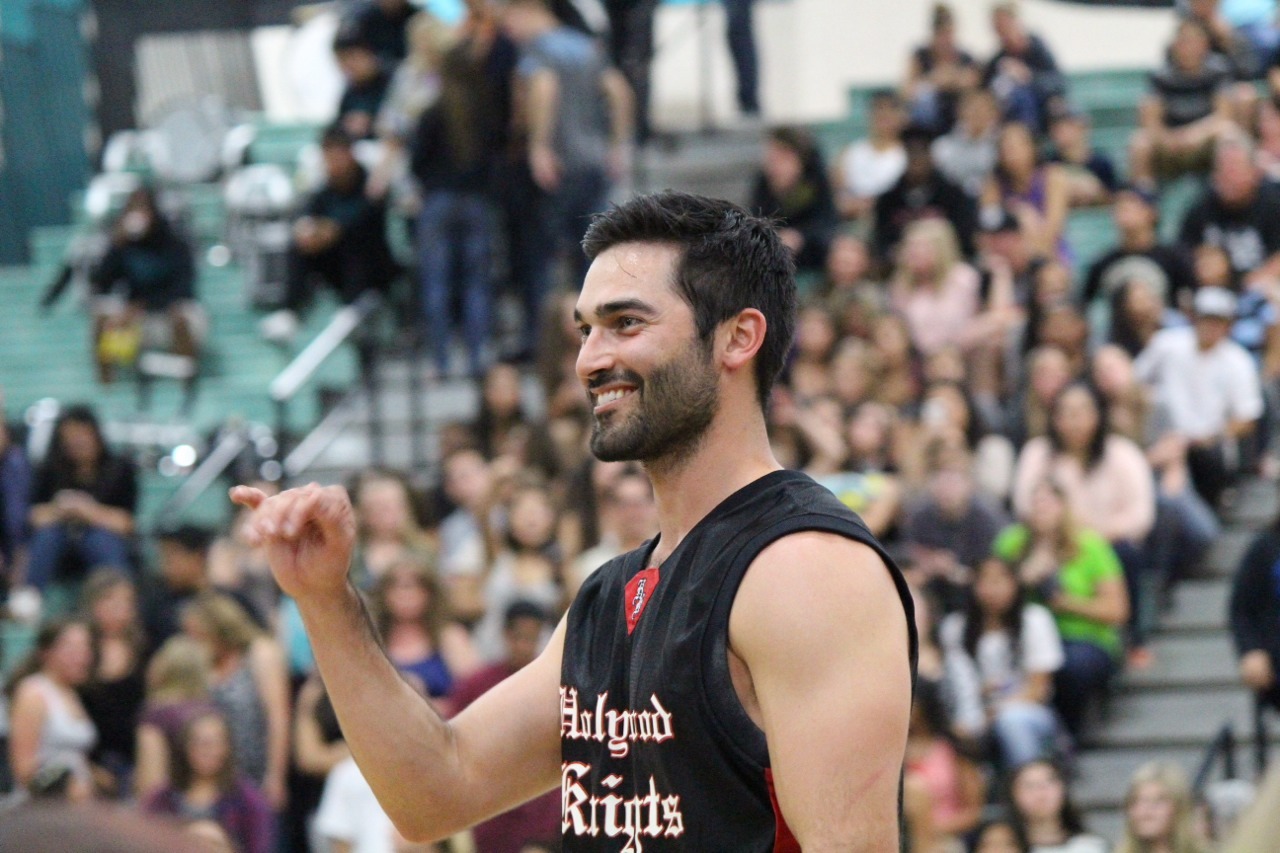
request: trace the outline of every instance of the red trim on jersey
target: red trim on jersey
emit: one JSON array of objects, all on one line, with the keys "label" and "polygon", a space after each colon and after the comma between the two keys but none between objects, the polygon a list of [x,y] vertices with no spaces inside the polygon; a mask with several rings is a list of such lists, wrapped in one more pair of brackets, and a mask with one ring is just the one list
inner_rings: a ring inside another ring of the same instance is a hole
[{"label": "red trim on jersey", "polygon": [[651,598],[660,579],[659,567],[653,566],[636,573],[626,585],[623,604],[628,636],[632,634],[640,617]]},{"label": "red trim on jersey", "polygon": [[787,824],[781,812],[777,798],[773,775],[771,769],[765,768],[765,778],[775,819],[776,828],[773,853],[801,853],[801,847]]}]

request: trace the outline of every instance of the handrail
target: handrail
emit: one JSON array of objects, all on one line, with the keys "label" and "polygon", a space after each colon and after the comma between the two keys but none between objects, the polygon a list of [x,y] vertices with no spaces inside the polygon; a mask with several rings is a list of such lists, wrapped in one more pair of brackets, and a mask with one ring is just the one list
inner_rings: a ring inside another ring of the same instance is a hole
[{"label": "handrail", "polygon": [[1236,743],[1233,725],[1228,721],[1219,729],[1218,733],[1207,747],[1194,778],[1192,790],[1197,801],[1203,794],[1217,759],[1221,756],[1223,763],[1223,776],[1228,779],[1236,779],[1236,768],[1235,751]]},{"label": "handrail", "polygon": [[358,411],[354,402],[359,390],[353,389],[337,404],[329,412],[291,451],[283,461],[283,473],[286,478],[298,477],[305,472],[353,419]]},{"label": "handrail", "polygon": [[381,303],[382,299],[376,292],[368,291],[336,312],[329,323],[277,376],[269,386],[270,397],[278,404],[289,402],[319,368],[351,335],[361,324]]},{"label": "handrail", "polygon": [[236,429],[225,434],[205,458],[169,498],[156,514],[157,526],[161,527],[178,516],[205,492],[223,474],[250,443],[250,439],[245,429]]}]

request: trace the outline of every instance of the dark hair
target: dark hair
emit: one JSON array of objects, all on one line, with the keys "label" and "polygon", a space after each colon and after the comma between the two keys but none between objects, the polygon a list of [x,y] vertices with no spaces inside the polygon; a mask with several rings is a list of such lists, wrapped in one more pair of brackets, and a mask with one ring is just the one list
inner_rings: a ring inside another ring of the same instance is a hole
[{"label": "dark hair", "polygon": [[217,785],[220,792],[227,792],[233,787],[237,774],[236,759],[229,721],[221,711],[211,709],[192,717],[181,728],[176,749],[170,751],[170,784],[174,791],[185,792],[194,780],[194,772],[187,754],[193,731],[200,722],[210,718],[217,719],[222,725],[228,741],[228,751],[226,760],[217,777]]},{"label": "dark hair", "polygon": [[921,395],[922,402],[932,392],[943,388],[955,390],[964,405],[968,416],[964,431],[964,440],[966,448],[970,451],[974,451],[987,432],[985,421],[977,406],[973,395],[965,384],[952,380],[947,379],[933,381],[926,386]]},{"label": "dark hair", "polygon": [[954,26],[955,22],[954,16],[954,12],[948,4],[939,2],[934,4],[931,10],[930,17],[930,28],[935,33],[942,29]]},{"label": "dark hair", "polygon": [[[1034,129],[1025,122],[1014,119],[1003,121],[1000,126],[997,139],[1001,141],[1007,131],[1020,128],[1026,133],[1029,139],[1033,154],[1033,167],[1038,166],[1043,162],[1043,152],[1038,148]],[[995,176],[1002,187],[1013,179],[1003,161],[1000,141],[997,141],[997,160],[993,170]]]},{"label": "dark hair", "polygon": [[785,361],[794,337],[797,307],[794,260],[790,251],[782,244],[772,224],[729,202],[673,191],[640,196],[595,217],[582,243],[589,261],[616,245],[640,242],[672,244],[682,249],[671,285],[692,310],[699,338],[708,345],[716,326],[747,308],[760,309],[766,320],[766,336],[755,358],[756,392],[762,408],[766,407],[773,385]]},{"label": "dark hair", "polygon": [[177,546],[183,550],[192,553],[207,554],[215,538],[213,532],[206,528],[188,524],[184,524],[160,530],[155,536],[155,542],[160,543],[168,543]]},{"label": "dark hair", "polygon": [[963,637],[963,646],[971,658],[977,661],[977,646],[985,630],[986,615],[976,593],[976,576],[987,563],[994,563],[1003,567],[1014,582],[1016,589],[1015,597],[1008,610],[999,616],[1001,628],[1008,633],[1012,662],[1015,667],[1020,666],[1021,654],[1021,640],[1025,591],[1020,582],[1017,564],[994,556],[989,556],[976,568],[974,583],[968,590]]},{"label": "dark hair", "polygon": [[1104,396],[1089,380],[1077,379],[1064,386],[1054,398],[1050,406],[1047,430],[1047,436],[1053,450],[1057,453],[1065,452],[1065,445],[1055,423],[1057,412],[1062,400],[1069,393],[1076,390],[1083,390],[1090,398],[1097,412],[1098,421],[1095,433],[1089,443],[1085,467],[1086,471],[1092,470],[1101,462],[1105,454],[1108,435],[1109,406]]},{"label": "dark hair", "polygon": [[1013,807],[1013,823],[1026,835],[1026,824],[1013,799],[1012,792],[1018,778],[1031,767],[1042,766],[1049,768],[1063,785],[1064,791],[1062,806],[1058,817],[1064,831],[1070,836],[1086,833],[1086,827],[1079,811],[1070,798],[1070,790],[1064,770],[1057,762],[1049,758],[1037,758],[1018,767],[1010,774],[1008,783],[1009,789],[1007,800]]},{"label": "dark hair", "polygon": [[505,629],[510,629],[518,621],[525,619],[533,619],[543,623],[548,622],[548,615],[542,607],[528,600],[518,599],[509,606],[504,613],[503,624]]},{"label": "dark hair", "polygon": [[868,100],[869,106],[873,108],[878,105],[883,104],[890,106],[899,107],[903,105],[900,97],[896,90],[892,88],[885,87],[875,89],[869,93]]},{"label": "dark hair", "polygon": [[1030,853],[1030,843],[1025,829],[1018,820],[1007,816],[1000,816],[983,821],[972,835],[972,842],[968,849],[971,853],[975,853],[985,834],[992,828],[996,826],[1006,826],[1013,832],[1016,844],[1020,853]]},{"label": "dark hair", "polygon": [[417,621],[418,626],[430,639],[435,649],[439,650],[443,629],[450,617],[444,586],[433,567],[427,563],[413,558],[403,558],[393,562],[375,582],[370,598],[370,610],[374,618],[377,632],[385,644],[395,621],[388,602],[391,589],[401,571],[411,575],[416,584],[427,595],[427,604]]},{"label": "dark hair", "polygon": [[[137,596],[138,588],[132,577],[124,570],[115,566],[100,566],[92,571],[83,586],[80,599],[80,608],[89,622],[94,653],[94,670],[90,676],[90,682],[97,682],[103,636],[100,628],[94,620],[92,610],[96,603],[118,587],[127,586]],[[135,619],[125,630],[124,638],[134,656],[134,672],[140,668],[147,641],[139,615],[135,609]]]},{"label": "dark hair", "polygon": [[86,404],[74,404],[63,410],[56,420],[48,452],[43,465],[53,476],[53,481],[64,484],[75,479],[75,463],[68,457],[63,443],[62,434],[63,427],[70,423],[79,424],[90,428],[94,435],[100,451],[98,463],[99,470],[105,464],[110,454],[98,419],[93,409]]},{"label": "dark hair", "polygon": [[354,138],[340,123],[334,123],[325,128],[320,135],[319,144],[322,149],[329,148],[342,148],[350,150],[354,144]]},{"label": "dark hair", "polygon": [[34,644],[27,656],[16,666],[10,675],[4,690],[5,695],[12,699],[19,683],[25,678],[39,672],[43,665],[43,657],[58,641],[66,631],[74,627],[81,627],[92,637],[92,629],[88,622],[78,617],[61,617],[44,622],[37,632]]}]

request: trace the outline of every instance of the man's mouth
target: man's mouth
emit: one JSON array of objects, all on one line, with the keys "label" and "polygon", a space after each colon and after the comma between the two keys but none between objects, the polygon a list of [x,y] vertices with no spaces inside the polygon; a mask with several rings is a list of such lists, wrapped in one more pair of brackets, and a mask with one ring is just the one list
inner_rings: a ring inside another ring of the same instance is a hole
[{"label": "man's mouth", "polygon": [[593,413],[598,414],[609,409],[612,405],[633,394],[637,389],[633,386],[614,386],[601,391],[592,392],[595,404]]}]

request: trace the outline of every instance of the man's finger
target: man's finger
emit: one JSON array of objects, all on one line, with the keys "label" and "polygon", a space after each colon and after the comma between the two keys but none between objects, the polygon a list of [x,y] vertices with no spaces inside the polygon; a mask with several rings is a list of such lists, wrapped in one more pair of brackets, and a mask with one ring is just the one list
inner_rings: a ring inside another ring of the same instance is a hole
[{"label": "man's finger", "polygon": [[250,509],[256,509],[267,498],[266,494],[257,488],[242,485],[233,487],[229,492],[230,500],[234,503]]}]

